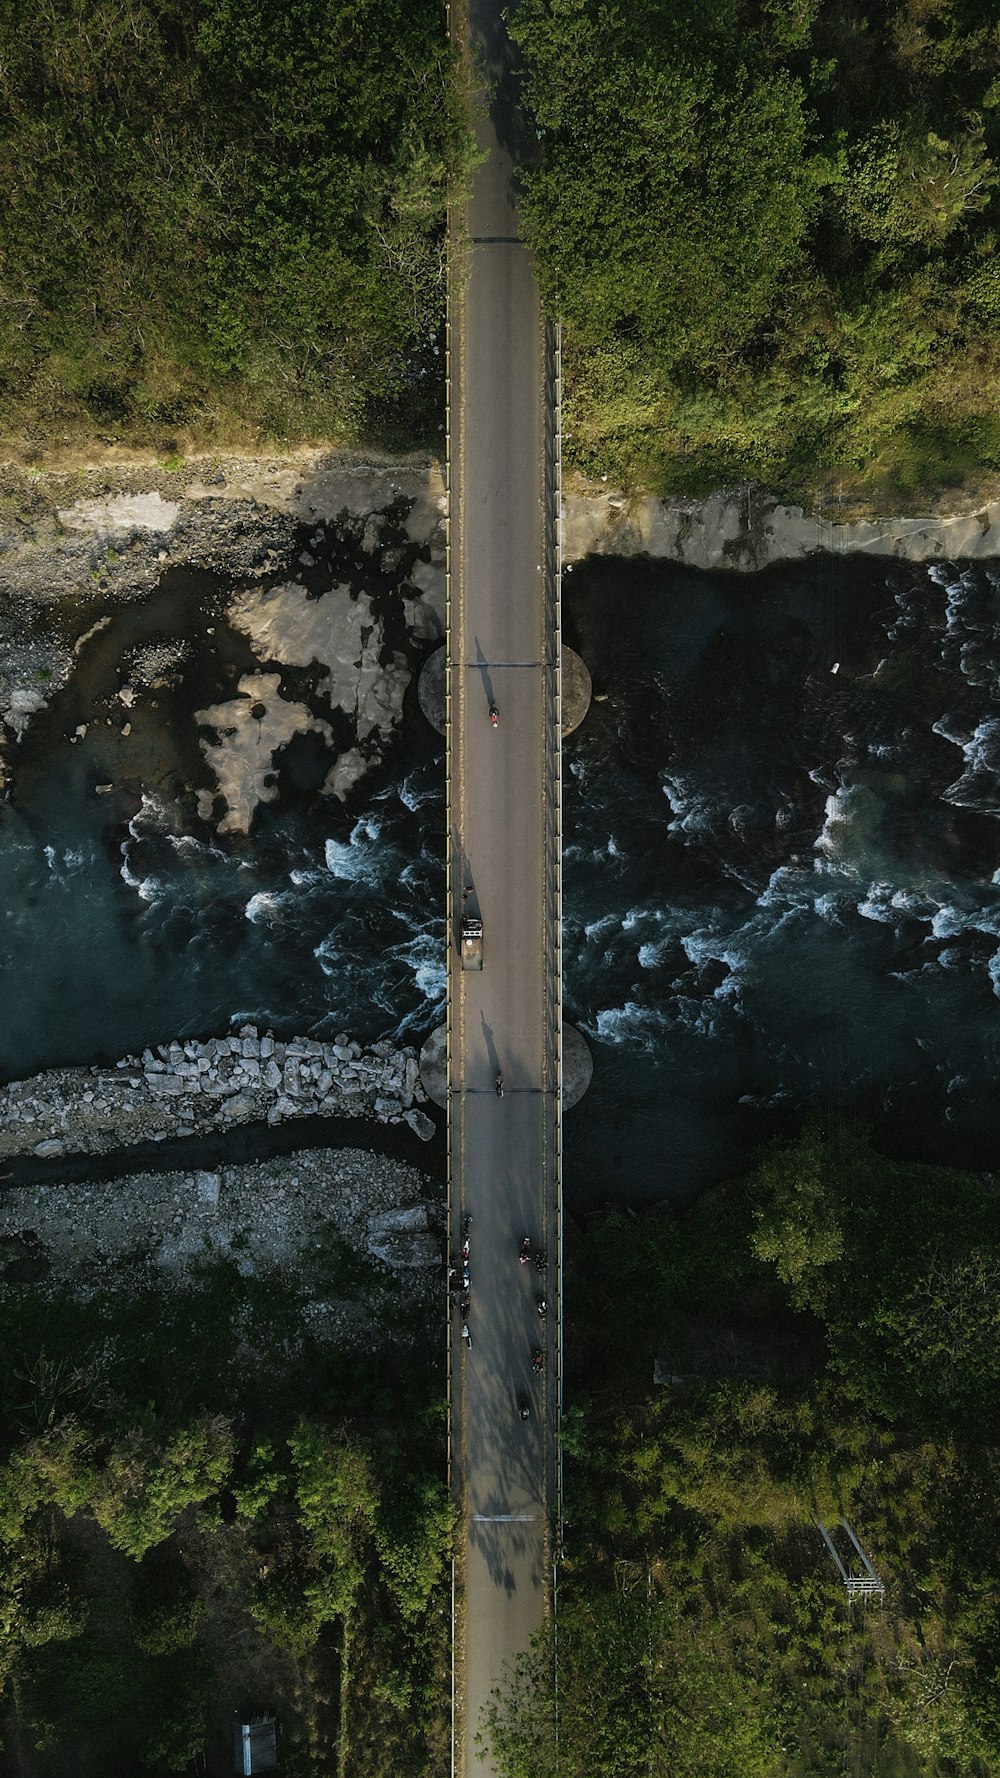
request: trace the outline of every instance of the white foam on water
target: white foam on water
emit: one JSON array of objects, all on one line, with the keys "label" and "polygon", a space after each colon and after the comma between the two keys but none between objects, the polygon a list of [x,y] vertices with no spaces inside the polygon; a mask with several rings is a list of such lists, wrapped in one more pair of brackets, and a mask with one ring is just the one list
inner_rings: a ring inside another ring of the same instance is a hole
[{"label": "white foam on water", "polygon": [[279,893],[271,891],[259,891],[250,898],[244,908],[244,917],[253,924],[277,925],[283,917],[283,907],[284,897]]},{"label": "white foam on water", "polygon": [[949,712],[938,718],[932,725],[932,731],[957,746],[964,747],[969,737],[968,726],[962,717]]},{"label": "white foam on water", "polygon": [[131,869],[129,859],[129,841],[123,841],[120,846],[122,861],[119,874],[122,880],[128,886],[136,890],[141,900],[151,905],[162,899],[165,889],[154,876],[142,878],[135,875]]},{"label": "white foam on water", "polygon": [[353,962],[340,946],[336,933],[328,933],[313,949],[312,954],[325,976],[337,979],[338,983],[343,983],[344,978],[353,971]]},{"label": "white foam on water", "polygon": [[870,787],[862,784],[843,785],[826,798],[824,826],[813,847],[821,855],[814,862],[818,871],[832,871],[845,877],[877,879],[871,868],[872,862],[882,854],[875,840],[881,826],[884,802]]},{"label": "white foam on water", "polygon": [[382,829],[381,823],[369,817],[362,817],[356,822],[347,843],[329,838],[325,843],[324,854],[327,871],[336,878],[346,881],[372,881],[378,879],[386,863],[385,848],[380,849],[378,844]]},{"label": "white foam on water", "polygon": [[418,811],[424,804],[440,799],[440,788],[434,784],[426,785],[422,790],[413,783],[417,777],[426,775],[414,773],[403,780],[398,790],[399,801],[410,811]]},{"label": "white foam on water", "polygon": [[61,851],[52,845],[45,845],[42,849],[50,873],[60,880],[78,871],[86,864],[93,862],[93,855],[82,848],[65,847]]},{"label": "white foam on water", "polygon": [[446,990],[446,969],[443,963],[426,961],[419,964],[414,973],[415,984],[426,1000],[436,1004],[444,1001]]},{"label": "white foam on water", "polygon": [[694,791],[674,772],[664,771],[660,773],[662,794],[667,798],[673,818],[668,824],[667,832],[684,835],[687,839],[703,839],[711,836],[715,829],[715,819],[716,809],[712,799]]},{"label": "white foam on water", "polygon": [[988,960],[987,970],[991,983],[993,992],[996,997],[1000,999],[1000,949]]},{"label": "white foam on water", "polygon": [[948,903],[939,906],[930,921],[931,934],[936,938],[953,938],[969,931],[979,932],[989,936],[1000,936],[1000,907],[992,910],[982,906],[975,908],[965,908]]},{"label": "white foam on water", "polygon": [[1000,719],[991,716],[978,724],[971,738],[961,744],[966,766],[960,777],[942,792],[943,799],[959,806],[967,807],[992,816],[1000,815]]},{"label": "white foam on water", "polygon": [[738,946],[736,941],[740,933],[722,934],[703,927],[681,936],[680,942],[683,950],[691,963],[700,968],[714,962],[733,970],[741,968],[747,960],[745,949]]},{"label": "white foam on water", "polygon": [[[208,858],[224,863],[228,863],[228,856],[222,849],[210,843],[185,833],[168,833],[165,838],[179,856],[191,859]],[[246,867],[249,861],[242,861],[242,866]]]},{"label": "white foam on water", "polygon": [[169,834],[175,825],[175,812],[173,806],[162,797],[154,792],[142,791],[140,807],[128,823],[128,831],[134,840],[154,834],[161,835]]},{"label": "white foam on water", "polygon": [[627,1001],[620,1007],[601,1009],[585,1027],[601,1041],[616,1045],[627,1045],[651,1053],[658,1045],[658,1041],[669,1027],[669,1022],[662,1012],[642,1006],[634,1001]]},{"label": "white foam on water", "polygon": [[623,923],[618,916],[612,913],[608,913],[595,920],[584,925],[583,934],[588,943],[600,942],[607,934]]}]

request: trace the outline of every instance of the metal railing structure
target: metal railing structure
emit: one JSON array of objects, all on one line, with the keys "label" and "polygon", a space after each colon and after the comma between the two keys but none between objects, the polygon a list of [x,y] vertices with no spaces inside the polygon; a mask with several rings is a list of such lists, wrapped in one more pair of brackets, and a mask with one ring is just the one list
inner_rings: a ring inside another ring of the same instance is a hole
[{"label": "metal railing structure", "polygon": [[[882,1603],[885,1593],[885,1585],[875,1570],[867,1554],[850,1523],[845,1519],[841,1519],[837,1528],[845,1531],[853,1549],[847,1553],[847,1563],[843,1558],[828,1528],[821,1521],[816,1522],[828,1550],[832,1557],[850,1601],[860,1600],[864,1603],[873,1600]],[[855,1555],[860,1565],[860,1572],[854,1559]]]},{"label": "metal railing structure", "polygon": [[[452,639],[455,633],[454,591],[456,552],[460,547],[456,517],[460,507],[455,490],[460,477],[462,429],[460,415],[453,400],[457,353],[461,348],[461,319],[466,267],[463,207],[453,203],[448,210],[446,247],[445,376],[445,734],[446,814],[445,932],[446,956],[451,954],[456,921],[452,840],[459,816],[459,793],[452,774],[454,699],[462,677],[453,672]],[[461,1545],[457,1543],[451,1566],[451,1772],[456,1773],[460,1741],[457,1689],[457,1603],[462,1580]],[[455,1496],[453,1417],[455,1408],[451,1302],[445,1297],[444,1318],[446,1380],[447,1476],[449,1495]],[[457,55],[467,64],[468,32],[466,0],[446,0],[447,37]],[[453,1107],[454,1029],[455,997],[449,992],[446,999],[446,1052],[445,1085],[449,1133]],[[460,1210],[453,1200],[452,1142],[446,1143],[446,1223],[450,1245],[454,1246],[453,1225],[457,1227]]]},{"label": "metal railing structure", "polygon": [[[544,508],[545,762],[543,782],[546,880],[545,1087],[549,1109],[545,1174],[546,1225],[556,1233],[552,1258],[556,1286],[553,1323],[556,1426],[561,1422],[563,1377],[562,1304],[562,820],[561,781],[562,693],[561,581],[562,567],[561,532],[562,494],[561,433],[561,332],[556,324],[544,322],[544,435],[543,492]],[[555,1498],[551,1503],[555,1547],[552,1556],[558,1560],[562,1542],[562,1448],[556,1445]]]}]

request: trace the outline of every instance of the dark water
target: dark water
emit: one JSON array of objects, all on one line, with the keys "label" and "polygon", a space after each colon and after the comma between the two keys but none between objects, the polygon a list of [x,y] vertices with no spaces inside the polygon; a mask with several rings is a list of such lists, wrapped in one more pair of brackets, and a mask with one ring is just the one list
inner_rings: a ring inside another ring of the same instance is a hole
[{"label": "dark water", "polygon": [[[278,801],[258,808],[250,837],[220,834],[197,814],[196,790],[210,784],[193,712],[232,695],[240,674],[258,667],[246,641],[223,621],[229,588],[216,576],[175,573],[145,602],[125,606],[84,650],[71,682],[33,723],[17,753],[14,798],[0,813],[0,1078],[21,1077],[45,1067],[106,1059],[178,1036],[209,1035],[251,1018],[284,1034],[418,1037],[443,1017],[443,749],[419,712],[412,682],[399,728],[346,809],[317,790],[337,751],[298,735],[277,759]],[[116,693],[140,649],[180,640],[188,650],[164,686],[124,709]],[[330,709],[302,669],[280,670],[284,691],[332,724],[340,747],[356,739],[341,711]],[[68,744],[78,722],[90,725],[83,742]],[[427,648],[409,647],[414,669]]]},{"label": "dark water", "polygon": [[565,1009],[595,1046],[595,1088],[566,1121],[567,1175],[595,1193],[681,1196],[738,1165],[744,1148],[807,1103],[875,1118],[899,1151],[990,1167],[997,1158],[996,1072],[1000,1045],[1000,575],[997,564],[915,566],[826,558],[749,577],[693,574],[662,566],[596,561],[569,577],[564,606],[567,637],[593,668],[599,701],[564,755]]},{"label": "dark water", "polygon": [[[568,1197],[685,1195],[740,1164],[747,1147],[810,1104],[871,1116],[896,1150],[991,1168],[997,1159],[995,1087],[1000,1041],[1000,572],[997,564],[912,566],[879,560],[825,558],[752,577],[692,574],[672,567],[604,560],[577,567],[565,583],[565,632],[592,668],[598,699],[565,752],[565,1012],[591,1039],[596,1069],[589,1097],[565,1119]],[[78,677],[34,726],[20,759],[15,802],[0,814],[0,1073],[9,1078],[55,1064],[89,1061],[178,1035],[207,1035],[250,1017],[277,1030],[421,1040],[443,1017],[443,755],[409,691],[401,727],[345,809],[316,793],[330,757],[307,741],[281,755],[278,802],[259,809],[250,838],[222,837],[197,817],[194,790],[205,779],[192,710],[228,694],[253,657],[224,621],[225,587],[207,577],[173,576],[148,605],[124,609],[82,657]],[[178,634],[193,641],[189,662],[154,699],[137,704],[127,740],[113,692],[135,647]],[[71,749],[64,737],[87,719],[87,740]],[[287,695],[314,697],[300,673]]]}]

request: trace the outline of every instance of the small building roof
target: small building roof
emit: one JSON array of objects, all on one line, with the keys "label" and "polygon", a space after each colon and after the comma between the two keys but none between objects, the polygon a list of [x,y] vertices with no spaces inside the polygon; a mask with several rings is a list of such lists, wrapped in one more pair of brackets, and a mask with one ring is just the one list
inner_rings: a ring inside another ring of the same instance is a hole
[{"label": "small building roof", "polygon": [[263,1716],[241,1722],[237,1721],[234,1727],[235,1769],[240,1778],[251,1778],[255,1774],[275,1771],[277,1767],[276,1720],[273,1716]]}]

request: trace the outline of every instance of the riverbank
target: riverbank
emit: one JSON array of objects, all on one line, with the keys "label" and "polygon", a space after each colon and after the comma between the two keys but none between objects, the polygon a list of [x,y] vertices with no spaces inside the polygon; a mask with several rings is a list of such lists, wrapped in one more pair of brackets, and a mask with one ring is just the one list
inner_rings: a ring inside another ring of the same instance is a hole
[{"label": "riverbank", "polygon": [[[309,580],[311,531],[322,544],[339,531],[357,531],[362,549],[391,574],[401,538],[380,536],[395,524],[419,557],[410,563],[407,613],[415,637],[430,642],[443,631],[446,491],[443,465],[431,456],[359,456],[312,448],[274,457],[223,455],[160,460],[138,453],[89,462],[68,458],[45,470],[0,463],[0,769],[33,719],[69,681],[82,649],[116,606],[150,596],[169,569],[213,573],[243,586],[266,583],[271,595]],[[820,553],[881,555],[915,561],[1000,555],[1000,491],[994,477],[966,490],[946,490],[922,512],[889,515],[855,503],[847,512],[836,496],[819,493],[813,511],[789,504],[756,484],[720,490],[703,499],[664,499],[568,477],[563,509],[563,556],[568,568],[589,554],[649,557],[699,569],[747,572]],[[243,611],[238,621],[262,658],[304,664],[301,614],[270,610],[261,616]],[[402,668],[396,665],[396,685],[374,696],[375,719],[398,709]],[[331,793],[349,790],[360,759],[345,758]],[[346,639],[342,668],[355,664],[355,634]],[[282,649],[281,627],[291,628],[292,640]],[[361,681],[371,677],[371,663],[361,663]]]},{"label": "riverbank", "polygon": [[[101,1183],[61,1183],[9,1188],[0,1195],[0,1291],[27,1284],[45,1290],[69,1287],[84,1299],[115,1284],[133,1290],[182,1288],[194,1281],[201,1266],[220,1259],[230,1260],[242,1277],[307,1283],[314,1272],[316,1250],[338,1240],[394,1277],[421,1301],[439,1277],[443,1251],[442,1211],[423,1172],[398,1160],[355,1147],[332,1152],[308,1148],[262,1161],[216,1167],[128,1173]],[[309,1310],[314,1333],[322,1320],[327,1335],[341,1334],[336,1305],[318,1301]],[[357,1305],[352,1305],[351,1326],[357,1322]]]},{"label": "riverbank", "polygon": [[[38,1168],[133,1149],[314,1128],[362,1113],[361,1136],[429,1120],[406,1076],[412,1049],[439,1013],[443,940],[435,887],[441,867],[440,754],[405,683],[440,635],[444,620],[444,482],[433,459],[369,460],[312,452],[276,459],[211,458],[174,466],[139,459],[6,477],[0,560],[0,678],[20,689],[23,707],[5,737],[17,774],[10,814],[6,907],[14,912],[6,953],[8,1075],[45,1069],[0,1105],[0,1152]],[[567,581],[567,619],[594,575],[593,612],[576,640],[607,672],[612,652],[598,618],[621,598],[632,607],[646,575],[650,621],[684,579],[641,557],[749,572],[780,556],[1000,554],[1000,505],[918,519],[807,518],[755,488],[688,502],[642,501],[575,482],[566,495],[567,567],[587,548],[600,558]],[[633,1007],[657,957],[646,943],[617,1005],[603,968],[593,1021],[599,1038],[621,1044],[623,1081],[611,1088],[623,1107],[637,1076]],[[837,661],[839,698],[853,673],[871,676],[886,648],[872,603],[883,598],[882,565],[872,560],[846,631],[855,638],[872,615],[871,656],[852,664],[841,632],[816,641],[823,673]],[[823,821],[812,769],[782,793],[760,831],[784,835],[794,801],[807,866]],[[369,1040],[390,1037],[403,1074],[370,1044],[363,1083],[335,1053],[344,1027]],[[694,832],[673,734],[663,739],[674,831]],[[807,618],[823,604],[810,590],[826,563],[796,574]],[[606,688],[587,743],[597,748],[617,695]],[[735,794],[709,787],[700,803],[729,811]],[[120,1066],[51,1067],[124,1052]],[[224,1033],[156,1050],[165,1034]],[[620,723],[636,701],[627,672],[619,693]],[[771,597],[764,582],[741,587],[753,607]],[[268,1029],[308,1031],[279,1051]],[[658,776],[650,791],[656,832],[665,789]],[[716,1023],[728,1013],[712,979],[709,1012]],[[984,715],[977,706],[959,738],[965,747]],[[601,883],[593,918],[607,915],[607,885]],[[654,659],[656,635],[639,652]]]},{"label": "riverbank", "polygon": [[[354,747],[344,749],[326,793],[342,797],[375,757],[399,713],[408,675],[399,622],[388,649],[379,595],[398,587],[403,627],[417,648],[444,632],[444,489],[440,466],[428,459],[363,460],[313,451],[280,459],[212,458],[181,466],[136,460],[33,473],[10,464],[0,469],[0,792],[16,766],[18,747],[36,719],[78,675],[81,659],[124,607],[147,604],[179,570],[187,578],[211,576],[219,611],[211,611],[201,650],[210,653],[217,617],[229,615],[250,641],[246,659],[323,672],[328,703],[355,721]],[[277,698],[266,674],[236,688],[238,712],[264,702],[272,753],[296,735],[313,732],[332,740],[295,701]],[[194,636],[172,636],[173,653],[138,661],[139,679],[125,673],[107,714],[134,725],[132,694],[168,683]],[[212,750],[234,788],[246,777],[246,747],[238,734],[233,748]],[[325,597],[321,640],[305,618],[306,602]],[[227,587],[241,592],[240,609],[228,615],[218,596]],[[232,711],[208,709],[204,722],[229,728]],[[246,806],[222,813],[238,829],[248,822]]]},{"label": "riverbank", "polygon": [[[213,456],[162,461],[140,453],[88,463],[70,459],[45,470],[0,464],[0,791],[30,723],[71,680],[80,654],[121,603],[149,598],[170,568],[219,575],[235,584],[266,586],[269,610],[241,612],[238,619],[260,658],[300,666],[317,657],[316,641],[299,608],[315,558],[309,546],[353,530],[363,551],[389,574],[400,561],[400,530],[418,558],[408,564],[407,618],[415,640],[432,641],[444,631],[444,466],[431,456],[363,457],[311,448],[280,457]],[[821,553],[863,553],[911,560],[983,558],[1000,554],[1000,499],[993,484],[942,495],[929,512],[889,516],[861,507],[842,518],[832,496],[809,513],[756,486],[720,490],[705,499],[661,499],[575,478],[566,483],[562,551],[568,570],[588,554],[649,557],[699,569],[748,572]],[[367,650],[357,640],[372,614],[360,608],[342,643],[333,643],[327,670],[344,706],[357,704],[366,733],[395,721],[405,685],[404,662],[378,660],[381,634]],[[330,776],[328,793],[344,797],[365,767],[366,748],[348,750]],[[272,738],[278,747],[296,733],[317,732],[294,704]],[[231,782],[246,774],[246,749],[237,738],[227,772]],[[222,817],[245,826],[246,811]]]},{"label": "riverbank", "polygon": [[693,569],[755,572],[780,562],[799,560],[824,552],[839,555],[860,553],[917,562],[938,559],[982,559],[1000,556],[1000,499],[973,499],[966,504],[954,490],[955,509],[894,517],[867,512],[841,519],[834,510],[806,512],[802,507],[784,504],[764,488],[752,486],[719,491],[704,499],[662,499],[649,495],[633,495],[576,480],[564,497],[564,558],[569,566],[589,554],[671,560]]}]

